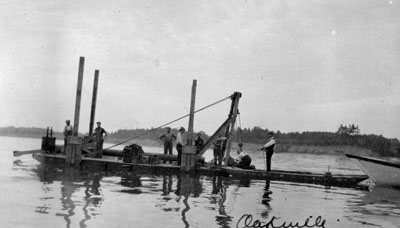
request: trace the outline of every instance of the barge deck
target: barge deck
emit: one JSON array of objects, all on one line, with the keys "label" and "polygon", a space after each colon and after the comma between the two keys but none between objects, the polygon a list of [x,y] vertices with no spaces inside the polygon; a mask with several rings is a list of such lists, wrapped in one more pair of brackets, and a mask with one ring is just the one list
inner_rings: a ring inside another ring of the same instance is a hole
[{"label": "barge deck", "polygon": [[[328,186],[357,188],[359,182],[368,179],[368,176],[364,175],[351,175],[329,174],[331,173],[322,174],[307,172],[273,170],[269,172],[262,170],[250,170],[233,167],[221,166],[223,167],[215,167],[203,166],[198,168],[194,171],[197,175],[212,176],[227,176],[239,179],[264,180],[270,180],[301,183],[307,183]],[[80,164],[77,168],[87,171],[106,172],[119,172],[136,173],[167,174],[178,174],[182,172],[181,167],[176,165],[159,163],[161,164],[147,164],[129,163],[117,160],[111,160],[103,158],[91,158],[83,157]],[[31,156],[43,164],[61,165],[65,166],[65,162],[66,156],[59,154],[35,153]]]}]

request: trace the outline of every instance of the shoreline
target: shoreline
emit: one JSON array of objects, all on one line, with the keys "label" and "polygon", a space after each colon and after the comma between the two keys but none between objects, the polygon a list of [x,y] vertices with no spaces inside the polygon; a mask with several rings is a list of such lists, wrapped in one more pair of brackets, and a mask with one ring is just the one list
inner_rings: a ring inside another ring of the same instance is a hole
[{"label": "shoreline", "polygon": [[[391,156],[387,157],[378,155],[369,149],[353,146],[340,145],[330,146],[299,145],[295,144],[294,145],[282,144],[278,143],[275,148],[275,153],[293,153],[302,154],[325,155],[332,155],[343,156],[346,154],[351,154],[360,156],[364,156],[382,158],[399,158],[400,156]],[[163,144],[160,140],[142,139],[136,139],[126,143],[120,144],[123,146],[134,144],[137,144],[141,146],[158,147],[162,148]],[[244,150],[248,152],[256,152],[264,144],[248,143],[244,142]],[[32,138],[36,139],[40,139],[44,136],[28,135],[0,135],[0,137]],[[104,143],[113,144],[117,144],[124,140],[112,138],[110,139],[106,139]],[[238,142],[232,142],[231,153],[238,150]],[[62,140],[61,136],[57,134],[55,136],[58,140]]]}]

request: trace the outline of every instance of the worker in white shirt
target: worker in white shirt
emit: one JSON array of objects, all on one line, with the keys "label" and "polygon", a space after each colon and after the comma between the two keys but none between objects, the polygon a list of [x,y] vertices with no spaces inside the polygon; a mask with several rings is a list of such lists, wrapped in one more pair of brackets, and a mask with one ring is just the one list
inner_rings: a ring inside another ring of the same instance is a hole
[{"label": "worker in white shirt", "polygon": [[183,127],[182,126],[179,130],[179,131],[176,138],[176,142],[177,156],[177,163],[179,167],[181,164],[181,159],[184,142],[183,144],[183,135],[185,131],[185,128]]},{"label": "worker in white shirt", "polygon": [[66,120],[66,127],[65,125],[63,133],[64,135],[64,151],[65,151],[67,143],[67,137],[72,135],[72,132],[73,128],[71,124],[70,126],[70,120]]},{"label": "worker in white shirt", "polygon": [[266,152],[266,161],[267,171],[271,171],[271,158],[274,152],[274,148],[276,141],[275,141],[273,132],[268,132],[268,140],[266,144],[262,147],[261,146],[260,150],[265,150]]}]

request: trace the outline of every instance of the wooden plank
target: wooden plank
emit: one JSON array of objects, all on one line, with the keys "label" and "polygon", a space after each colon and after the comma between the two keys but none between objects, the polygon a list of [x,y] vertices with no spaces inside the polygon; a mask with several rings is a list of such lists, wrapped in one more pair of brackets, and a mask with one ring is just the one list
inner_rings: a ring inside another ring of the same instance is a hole
[{"label": "wooden plank", "polygon": [[38,153],[42,153],[46,152],[43,150],[39,150],[39,149],[37,150],[21,151],[13,151],[13,156],[18,156],[32,154]]}]

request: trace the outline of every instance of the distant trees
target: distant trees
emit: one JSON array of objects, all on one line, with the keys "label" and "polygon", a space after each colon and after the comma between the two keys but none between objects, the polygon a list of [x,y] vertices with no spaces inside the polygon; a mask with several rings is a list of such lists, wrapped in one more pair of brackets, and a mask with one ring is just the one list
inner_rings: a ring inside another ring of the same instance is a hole
[{"label": "distant trees", "polygon": [[[336,132],[298,132],[282,133],[276,130],[275,134],[278,144],[287,146],[294,145],[304,145],[327,146],[343,145],[356,146],[370,149],[380,155],[384,156],[399,155],[400,153],[400,143],[398,139],[388,139],[382,136],[372,135],[361,135],[359,127],[353,124],[347,126],[341,125]],[[157,140],[159,135],[167,131],[164,128],[160,129],[150,128],[152,129],[124,129],[109,133],[109,138],[116,142],[136,138],[153,140]],[[234,135],[233,140],[247,142],[251,143],[264,144],[267,138],[268,128],[254,127],[250,128],[238,129]],[[39,137],[46,135],[46,129],[40,128],[2,127],[4,128],[0,128],[0,136],[14,136]],[[62,132],[53,132],[53,135],[57,137],[63,137]],[[208,140],[209,136],[203,132],[202,137],[204,141]],[[178,129],[172,129],[173,134],[177,134]]]},{"label": "distant trees", "polygon": [[3,136],[11,136],[15,135],[28,136],[41,136],[46,135],[46,129],[41,128],[29,127],[31,128],[25,127],[18,127],[11,126],[7,127],[4,127],[0,128],[0,135]]},{"label": "distant trees", "polygon": [[348,126],[344,126],[342,123],[338,129],[337,133],[340,134],[357,135],[361,134],[360,133],[360,130],[358,126],[359,125],[349,124]]}]

